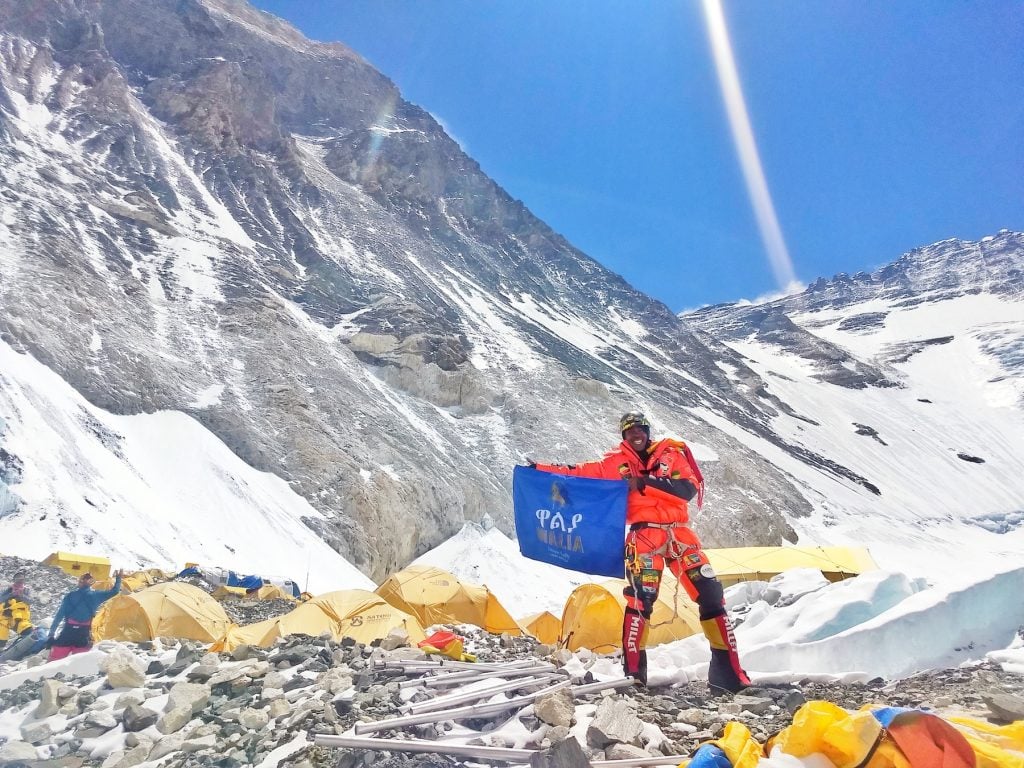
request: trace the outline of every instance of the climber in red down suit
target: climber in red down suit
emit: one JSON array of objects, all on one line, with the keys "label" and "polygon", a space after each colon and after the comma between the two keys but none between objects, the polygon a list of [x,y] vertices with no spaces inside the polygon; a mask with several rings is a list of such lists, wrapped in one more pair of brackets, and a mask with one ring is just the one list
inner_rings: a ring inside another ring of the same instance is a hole
[{"label": "climber in red down suit", "polygon": [[696,496],[700,505],[703,494],[703,478],[689,448],[682,442],[666,438],[651,442],[649,421],[641,412],[624,414],[619,425],[623,441],[602,460],[569,466],[536,464],[536,469],[559,474],[608,479],[623,479],[629,483],[626,520],[629,527],[625,548],[627,585],[624,590],[627,605],[623,625],[623,663],[626,674],[645,684],[647,678],[646,635],[666,563],[692,600],[698,604],[702,628],[712,648],[708,679],[711,687],[736,692],[751,684],[740,663],[733,632],[724,604],[723,588],[713,571],[696,535],[688,526],[688,503]]}]

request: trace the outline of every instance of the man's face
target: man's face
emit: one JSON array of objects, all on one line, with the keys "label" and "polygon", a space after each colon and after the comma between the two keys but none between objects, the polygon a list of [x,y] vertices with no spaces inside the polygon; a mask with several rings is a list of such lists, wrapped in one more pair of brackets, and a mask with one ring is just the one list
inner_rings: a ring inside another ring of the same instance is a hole
[{"label": "man's face", "polygon": [[24,580],[20,579],[15,579],[12,584],[12,592],[15,594],[20,594],[24,592],[25,588],[25,584]]},{"label": "man's face", "polygon": [[645,450],[649,442],[649,439],[646,430],[640,426],[632,426],[623,433],[624,440],[638,452]]},{"label": "man's face", "polygon": [[94,583],[95,579],[89,574],[83,574],[79,579],[78,583],[80,587],[90,587]]}]

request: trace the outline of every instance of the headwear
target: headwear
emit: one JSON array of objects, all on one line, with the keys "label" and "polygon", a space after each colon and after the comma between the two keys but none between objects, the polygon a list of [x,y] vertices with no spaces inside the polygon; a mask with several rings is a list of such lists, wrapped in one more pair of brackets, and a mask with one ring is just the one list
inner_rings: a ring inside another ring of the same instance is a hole
[{"label": "headwear", "polygon": [[24,570],[18,570],[13,574],[12,581],[14,582],[21,581],[25,581],[27,577],[27,572]]},{"label": "headwear", "polygon": [[636,411],[631,411],[622,416],[619,423],[620,432],[624,438],[626,431],[633,427],[638,426],[644,429],[649,439],[650,435],[650,424],[647,418],[642,412]]}]

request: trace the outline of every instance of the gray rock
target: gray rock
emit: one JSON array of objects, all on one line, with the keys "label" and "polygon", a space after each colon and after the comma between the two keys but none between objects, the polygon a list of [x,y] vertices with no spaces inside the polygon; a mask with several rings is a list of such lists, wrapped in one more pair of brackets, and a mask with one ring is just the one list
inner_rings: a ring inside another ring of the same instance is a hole
[{"label": "gray rock", "polygon": [[124,652],[108,655],[100,665],[101,670],[105,672],[108,684],[113,688],[140,688],[144,686],[146,681],[146,666],[136,657],[125,650]]},{"label": "gray rock", "polygon": [[60,705],[60,691],[64,686],[60,681],[54,680],[47,680],[43,682],[40,692],[40,703],[32,714],[33,717],[40,720],[48,717],[58,712]]},{"label": "gray rock", "polygon": [[191,713],[197,712],[204,708],[209,700],[212,692],[209,686],[201,683],[179,682],[171,687],[165,711],[170,711],[174,709],[185,708]]},{"label": "gray rock", "polygon": [[181,706],[164,713],[157,721],[156,727],[159,732],[163,734],[169,734],[177,732],[192,719],[192,712],[190,707],[185,706]]},{"label": "gray rock", "polygon": [[316,679],[316,686],[322,690],[327,691],[332,694],[336,694],[344,691],[353,686],[353,680],[346,667],[335,667],[324,672]]},{"label": "gray rock", "polygon": [[267,672],[263,678],[263,688],[279,689],[283,689],[288,679],[278,671],[271,671]]},{"label": "gray rock", "polygon": [[131,748],[142,745],[148,745],[151,749],[153,745],[153,739],[148,736],[133,732],[127,734],[125,738],[125,743],[126,747]]},{"label": "gray rock", "polygon": [[997,720],[1009,723],[1024,720],[1024,697],[1002,693],[982,695],[982,699]]},{"label": "gray rock", "polygon": [[774,701],[770,698],[749,696],[740,694],[736,694],[733,699],[733,703],[739,706],[740,711],[747,711],[753,714],[762,715],[768,712],[774,705]]},{"label": "gray rock", "polygon": [[567,689],[561,689],[552,693],[539,697],[534,704],[536,716],[549,725],[569,727],[574,723],[575,705],[571,692]]},{"label": "gray rock", "polygon": [[179,751],[184,740],[184,735],[179,733],[175,733],[162,737],[153,747],[149,756],[149,760],[156,760],[169,754]]},{"label": "gray rock", "polygon": [[131,768],[146,761],[151,751],[152,747],[151,743],[145,742],[137,745],[127,750],[117,750],[111,753],[102,763],[101,768]]},{"label": "gray rock", "polygon": [[698,708],[688,708],[680,711],[676,716],[677,721],[693,726],[701,727],[706,723],[706,713],[702,710]]},{"label": "gray rock", "polygon": [[300,723],[312,714],[323,710],[323,703],[312,699],[301,702],[285,723],[286,727],[291,728]]},{"label": "gray rock", "polygon": [[586,754],[579,743],[575,738],[568,738],[555,743],[550,747],[539,751],[530,756],[530,768],[589,768],[591,764]]},{"label": "gray rock", "polygon": [[803,693],[798,690],[791,690],[786,693],[781,702],[785,710],[790,714],[794,714],[807,700]]},{"label": "gray rock", "polygon": [[265,677],[270,671],[270,666],[268,662],[264,660],[259,660],[254,663],[247,666],[246,669],[248,676],[254,679],[260,679]]},{"label": "gray rock", "polygon": [[118,697],[114,705],[114,710],[122,710],[133,704],[141,704],[144,700],[144,694],[140,691],[130,691],[132,692],[127,692]]},{"label": "gray rock", "polygon": [[20,733],[22,741],[35,745],[41,744],[50,738],[53,733],[51,726],[45,722],[36,722],[28,721],[20,726]]},{"label": "gray rock", "polygon": [[181,745],[181,751],[188,753],[196,752],[217,747],[217,738],[213,733],[195,738],[190,737],[185,739]]},{"label": "gray rock", "polygon": [[245,665],[239,665],[239,666],[227,669],[221,669],[209,678],[206,682],[211,688],[226,683],[230,683],[239,679],[248,677],[247,673],[247,669]]},{"label": "gray rock", "polygon": [[403,627],[395,627],[389,631],[388,635],[381,640],[380,648],[386,651],[392,651],[404,646],[409,645],[409,634]]},{"label": "gray rock", "polygon": [[109,712],[101,710],[92,710],[86,716],[83,723],[88,727],[101,729],[105,732],[117,727],[118,721],[116,717]]},{"label": "gray rock", "polygon": [[124,710],[122,716],[122,721],[125,731],[130,732],[136,732],[141,731],[155,724],[159,717],[159,713],[135,703],[131,703]]},{"label": "gray rock", "polygon": [[605,748],[605,757],[609,760],[623,760],[637,758],[647,758],[652,757],[646,750],[631,744],[614,743],[609,745]]},{"label": "gray rock", "polygon": [[627,701],[610,697],[600,701],[594,717],[587,730],[587,742],[590,747],[603,748],[609,744],[617,742],[634,744],[640,746],[639,738],[643,728],[643,723],[637,716]]},{"label": "gray rock", "polygon": [[0,764],[5,764],[9,762],[24,761],[34,761],[39,757],[36,748],[31,744],[24,741],[12,740],[0,746]]},{"label": "gray rock", "polygon": [[543,742],[548,746],[556,744],[568,738],[570,734],[570,728],[563,726],[555,726],[548,729],[545,735]]},{"label": "gray rock", "polygon": [[268,725],[271,715],[267,710],[248,708],[240,712],[238,719],[238,723],[243,727],[250,730],[261,730]]},{"label": "gray rock", "polygon": [[186,676],[188,680],[194,683],[203,683],[207,681],[217,674],[220,666],[214,665],[205,665],[201,664],[190,669]]},{"label": "gray rock", "polygon": [[272,701],[267,709],[269,716],[275,720],[287,715],[291,712],[291,706],[287,700],[283,698],[277,698]]}]

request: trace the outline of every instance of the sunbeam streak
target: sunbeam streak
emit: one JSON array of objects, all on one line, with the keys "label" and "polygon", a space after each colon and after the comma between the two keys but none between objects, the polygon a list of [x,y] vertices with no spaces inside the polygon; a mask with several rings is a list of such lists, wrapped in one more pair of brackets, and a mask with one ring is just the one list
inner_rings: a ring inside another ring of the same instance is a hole
[{"label": "sunbeam streak", "polygon": [[734,141],[752,204],[773,273],[780,289],[785,290],[797,282],[792,262],[779,224],[763,170],[741,87],[725,20],[720,0],[703,0],[703,8],[716,67]]}]

